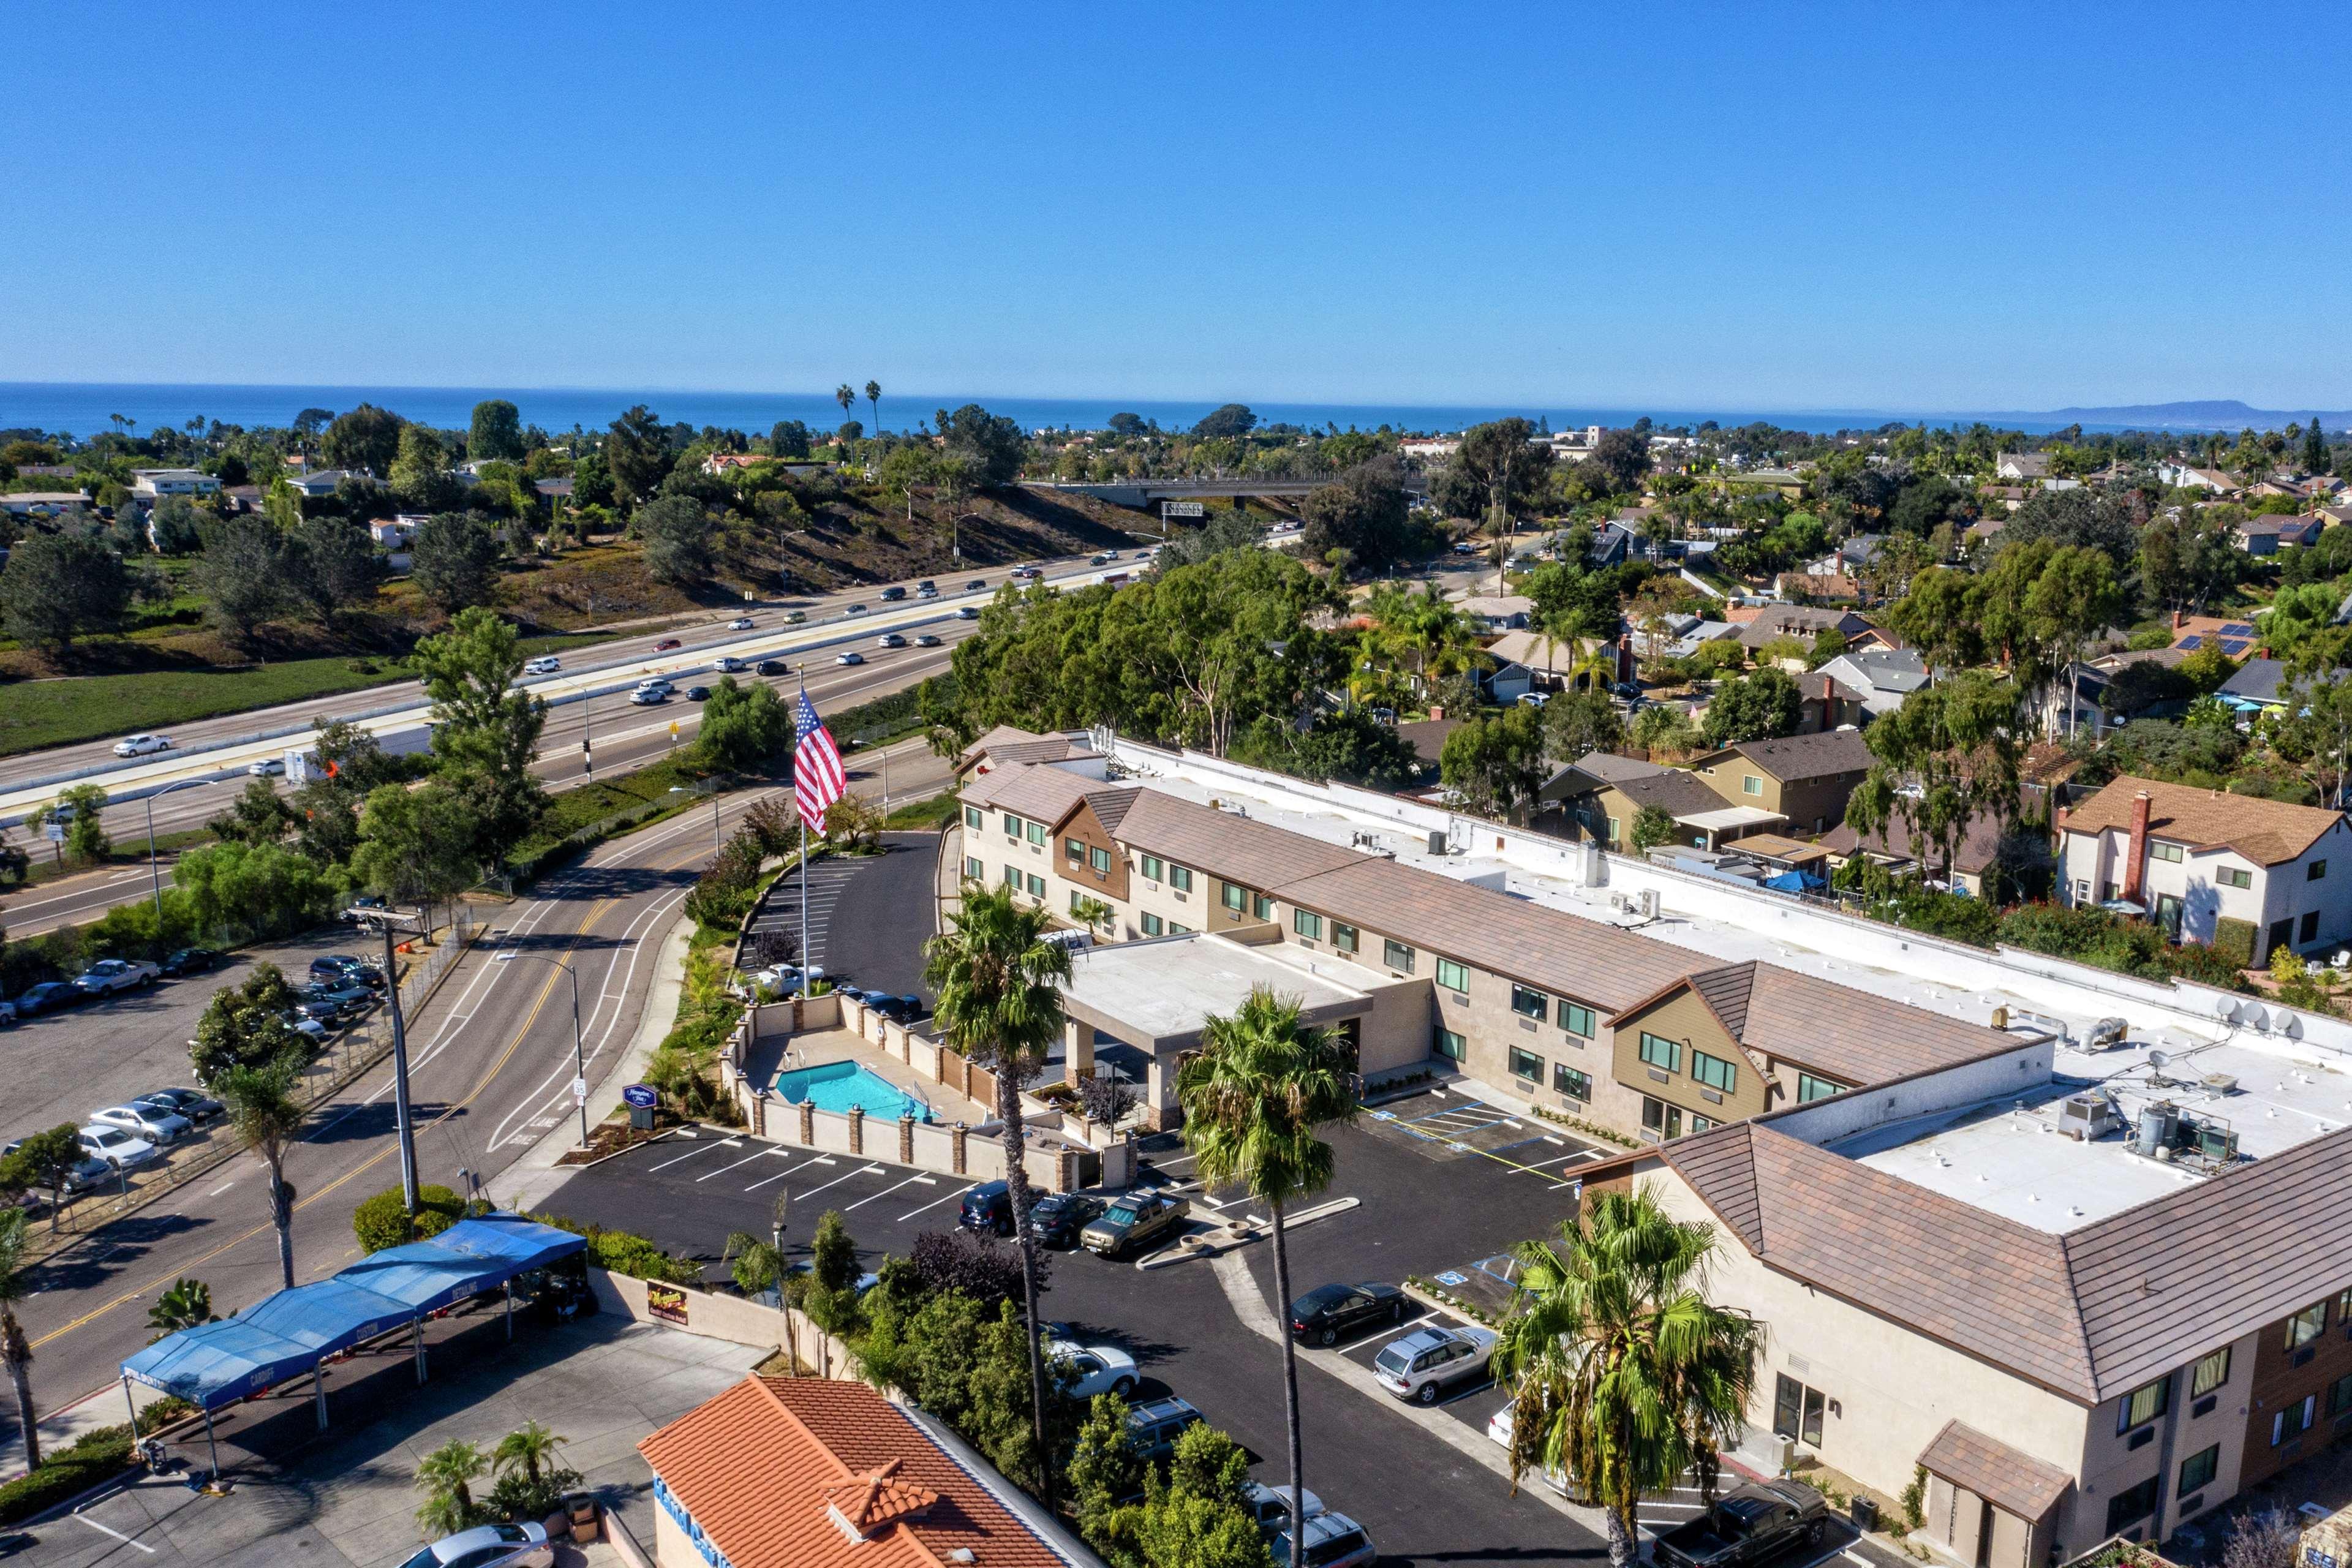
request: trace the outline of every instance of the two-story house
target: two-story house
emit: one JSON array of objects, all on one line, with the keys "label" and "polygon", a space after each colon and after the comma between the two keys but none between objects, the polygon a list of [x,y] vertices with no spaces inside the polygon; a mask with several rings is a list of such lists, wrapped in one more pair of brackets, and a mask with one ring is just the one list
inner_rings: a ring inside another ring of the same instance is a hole
[{"label": "two-story house", "polygon": [[1834,728],[1822,732],[1743,742],[1692,760],[1692,771],[1728,803],[1759,807],[1785,818],[1792,833],[1820,833],[1843,819],[1847,799],[1869,771],[1874,758],[1861,731]]}]

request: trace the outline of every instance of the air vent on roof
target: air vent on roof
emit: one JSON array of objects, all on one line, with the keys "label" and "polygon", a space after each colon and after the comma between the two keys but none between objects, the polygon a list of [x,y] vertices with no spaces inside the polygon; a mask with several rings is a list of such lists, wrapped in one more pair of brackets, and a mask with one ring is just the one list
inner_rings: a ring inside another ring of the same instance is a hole
[{"label": "air vent on roof", "polygon": [[2217,1072],[2205,1075],[2200,1080],[2200,1086],[2219,1095],[2227,1095],[2236,1092],[2239,1079],[2233,1075]]}]

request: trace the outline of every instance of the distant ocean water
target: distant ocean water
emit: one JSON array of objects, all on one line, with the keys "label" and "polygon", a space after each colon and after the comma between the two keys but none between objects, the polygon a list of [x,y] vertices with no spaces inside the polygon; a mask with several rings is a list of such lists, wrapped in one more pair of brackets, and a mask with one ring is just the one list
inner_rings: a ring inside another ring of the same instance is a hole
[{"label": "distant ocean water", "polygon": [[[545,388],[336,386],[0,382],[0,429],[31,428],[88,437],[113,427],[110,416],[122,415],[141,434],[159,425],[179,427],[194,417],[246,426],[287,426],[306,407],[341,412],[369,402],[432,426],[465,428],[475,403],[498,396],[518,404],[523,421],[553,432],[604,426],[632,405],[644,403],[665,421],[764,432],[782,420],[799,419],[814,429],[830,432],[845,417],[838,404],[826,395]],[[1950,424],[1957,416],[1866,411],[1791,413],[1758,410],[1292,404],[1252,402],[1260,421],[1315,427],[1447,431],[1508,416],[1548,419],[1553,429],[1629,425],[1645,415],[1660,425],[1689,425],[1710,419],[1732,426],[1760,419],[1784,427],[1821,432],[1873,426],[1894,418]],[[908,429],[942,409],[976,402],[1027,428],[1101,428],[1114,412],[1129,411],[1168,428],[1188,428],[1216,405],[1208,402],[1002,397],[885,393],[878,423],[883,429]],[[2065,423],[2008,417],[2006,426],[2036,432],[2063,428]],[[847,416],[872,426],[875,413],[861,397]]]}]

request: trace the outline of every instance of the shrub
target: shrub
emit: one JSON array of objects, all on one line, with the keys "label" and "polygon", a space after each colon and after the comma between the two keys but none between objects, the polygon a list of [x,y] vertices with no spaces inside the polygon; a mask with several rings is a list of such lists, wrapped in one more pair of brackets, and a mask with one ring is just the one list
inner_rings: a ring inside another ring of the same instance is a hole
[{"label": "shrub", "polygon": [[[0,1524],[15,1523],[41,1512],[118,1476],[133,1462],[133,1435],[129,1425],[121,1425],[89,1431],[64,1449],[51,1453],[37,1469],[0,1487]],[[141,1426],[149,1432],[195,1412],[195,1405],[168,1395],[142,1412]]]},{"label": "shrub", "polygon": [[2252,966],[2258,927],[2252,922],[2231,917],[2217,917],[2210,946],[2213,953],[2229,962],[2234,970]]},{"label": "shrub", "polygon": [[529,1217],[537,1222],[583,1237],[586,1240],[589,1262],[613,1272],[655,1282],[688,1285],[698,1284],[702,1274],[698,1265],[670,1256],[651,1240],[634,1234],[581,1223],[549,1214],[534,1214]]},{"label": "shrub", "polygon": [[420,1207],[412,1223],[401,1187],[389,1188],[363,1201],[354,1212],[354,1231],[363,1249],[371,1253],[427,1238],[444,1232],[466,1215],[467,1203],[453,1190],[440,1185],[424,1185],[419,1188]]},{"label": "shrub", "polygon": [[[1000,1302],[1018,1300],[1022,1295],[1022,1258],[1019,1248],[1010,1242],[958,1230],[920,1233],[910,1249],[909,1261],[925,1289],[932,1293],[956,1291],[992,1310]],[[1047,1289],[1048,1266],[1045,1251],[1037,1252],[1037,1287],[1041,1295]]]}]

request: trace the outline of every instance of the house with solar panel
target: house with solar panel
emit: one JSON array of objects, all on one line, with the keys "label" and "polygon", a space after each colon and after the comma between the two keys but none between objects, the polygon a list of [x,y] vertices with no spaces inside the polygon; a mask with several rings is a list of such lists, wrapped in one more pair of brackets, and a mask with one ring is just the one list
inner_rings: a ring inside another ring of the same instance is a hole
[{"label": "house with solar panel", "polygon": [[2249,620],[2198,616],[2183,616],[2176,613],[2173,622],[2175,634],[2173,647],[2185,655],[2210,646],[2232,659],[2243,659],[2260,640],[2257,627]]}]

